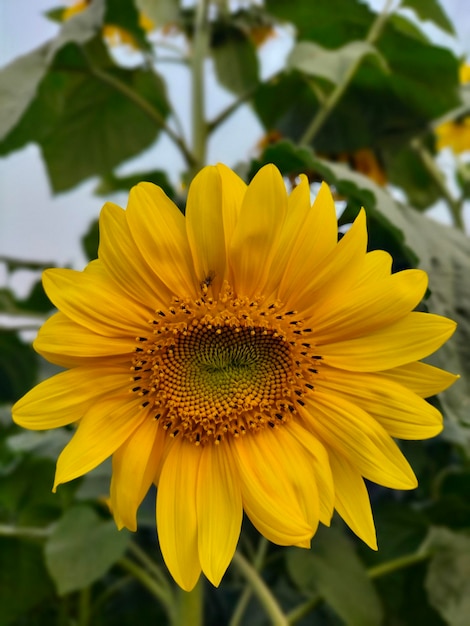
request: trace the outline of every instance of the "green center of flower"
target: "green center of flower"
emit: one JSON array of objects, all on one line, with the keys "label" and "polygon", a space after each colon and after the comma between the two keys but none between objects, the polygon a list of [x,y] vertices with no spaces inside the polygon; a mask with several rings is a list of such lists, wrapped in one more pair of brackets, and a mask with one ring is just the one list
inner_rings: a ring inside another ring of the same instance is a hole
[{"label": "green center of flower", "polygon": [[166,311],[158,311],[152,323],[153,338],[139,338],[133,365],[133,391],[145,397],[142,406],[154,409],[154,416],[172,436],[183,436],[195,444],[219,443],[227,436],[237,436],[284,422],[296,412],[296,403],[300,401],[303,394],[313,387],[311,380],[313,373],[312,360],[317,358],[309,355],[304,343],[297,345],[297,336],[302,334],[298,321],[289,319],[294,313],[280,314],[276,305],[263,309],[258,302],[248,302],[244,299],[227,297],[218,302],[202,299],[192,303],[178,300]]}]

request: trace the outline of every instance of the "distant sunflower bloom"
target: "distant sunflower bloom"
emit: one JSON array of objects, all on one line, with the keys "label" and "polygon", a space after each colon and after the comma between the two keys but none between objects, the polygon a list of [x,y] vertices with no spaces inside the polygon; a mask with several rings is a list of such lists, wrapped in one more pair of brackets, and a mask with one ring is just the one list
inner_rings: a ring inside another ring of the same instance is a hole
[{"label": "distant sunflower bloom", "polygon": [[335,206],[328,187],[323,184],[312,207],[306,176],[288,197],[281,175],[272,164],[261,169],[249,186],[223,165],[204,168],[190,186],[185,218],[159,187],[143,182],[131,190],[127,211],[108,202],[101,213],[99,259],[90,263],[83,272],[55,269],[46,271],[43,278],[48,295],[59,310],[42,328],[34,346],[45,358],[69,369],[38,385],[13,407],[14,420],[30,429],[51,429],[78,421],[78,428],[58,460],[54,487],[84,474],[112,455],[111,507],[118,526],[135,530],[137,509],[153,482],[157,487],[157,526],[163,558],[179,586],[190,591],[202,572],[217,586],[236,551],[244,510],[259,532],[276,544],[308,547],[319,522],[329,525],[334,508],[366,544],[376,549],[374,524],[363,477],[390,488],[409,489],[416,487],[415,475],[392,438],[425,439],[441,432],[441,413],[423,399],[448,387],[456,377],[419,361],[444,344],[456,325],[444,317],[413,311],[425,292],[428,278],[422,270],[407,270],[391,275],[391,257],[383,251],[366,252],[367,234],[364,210],[338,243]]}]

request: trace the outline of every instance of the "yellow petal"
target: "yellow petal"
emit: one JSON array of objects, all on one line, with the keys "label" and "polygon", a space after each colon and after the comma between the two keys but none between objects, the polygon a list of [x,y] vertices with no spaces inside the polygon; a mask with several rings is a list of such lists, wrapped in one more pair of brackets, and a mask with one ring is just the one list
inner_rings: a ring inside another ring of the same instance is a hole
[{"label": "yellow petal", "polygon": [[206,445],[201,451],[201,456],[198,475],[197,498],[198,546],[200,564],[204,573],[214,586],[218,586],[234,554],[240,533],[241,527],[243,510],[240,485],[237,474],[237,470],[228,445]]},{"label": "yellow petal", "polygon": [[113,469],[111,485],[111,506],[118,528],[126,527],[134,532],[137,527],[137,510],[148,491],[153,481],[163,454],[165,433],[157,420],[147,418],[139,425],[128,439],[114,452],[112,461]]},{"label": "yellow petal", "polygon": [[368,493],[362,477],[355,467],[345,457],[334,450],[330,450],[330,462],[334,479],[336,494],[335,508],[351,530],[371,548],[377,550],[376,532]]},{"label": "yellow petal", "polygon": [[315,383],[315,388],[340,396],[360,407],[380,423],[391,436],[403,439],[423,439],[435,436],[442,431],[442,417],[439,411],[420,397],[402,385],[379,374],[346,371],[323,367]]},{"label": "yellow petal", "polygon": [[438,349],[453,333],[456,327],[455,322],[441,316],[426,313],[412,312],[402,319],[386,328],[374,332],[364,337],[318,346],[318,351],[327,364],[344,369],[368,372],[389,369],[423,358]]},{"label": "yellow petal", "polygon": [[287,298],[281,297],[288,307],[302,312],[305,317],[312,315],[319,303],[338,293],[343,291],[355,283],[357,276],[362,271],[366,255],[367,239],[366,218],[365,213],[362,209],[349,230],[338,243],[329,255],[324,258],[314,269],[305,263],[302,271],[299,266],[297,275],[291,274],[297,289]]},{"label": "yellow petal", "polygon": [[226,277],[226,257],[225,240],[222,234],[224,230],[222,192],[222,181],[218,168],[213,166],[202,169],[191,183],[188,194],[186,213],[186,222],[187,234],[195,271],[201,285],[207,284],[209,294],[217,296]]},{"label": "yellow petal", "polygon": [[225,244],[225,249],[228,250],[231,241],[238,221],[243,200],[247,187],[244,181],[234,172],[224,164],[218,163],[216,166],[222,181],[222,200]]},{"label": "yellow petal", "polygon": [[133,395],[129,394],[117,394],[102,399],[91,405],[79,424],[77,430],[58,458],[54,486],[54,492],[58,485],[83,475],[96,467],[115,452],[135,430],[148,414],[141,408]]},{"label": "yellow petal", "polygon": [[110,280],[101,276],[95,271],[81,272],[65,269],[53,269],[44,271],[43,278],[44,287],[49,297],[56,307],[75,322],[99,334],[112,337],[129,336],[133,337],[140,336],[149,330],[148,320],[153,312],[151,308],[144,306],[129,298],[121,291],[114,287]]},{"label": "yellow petal", "polygon": [[445,390],[457,381],[459,377],[451,373],[425,363],[415,362],[384,371],[381,374],[389,379],[397,382],[405,386],[418,395],[423,398],[427,398],[437,394]]},{"label": "yellow petal", "polygon": [[186,442],[181,438],[177,437],[168,453],[161,472],[157,493],[157,527],[162,555],[169,570],[174,579],[184,590],[189,591],[194,587],[200,575],[201,569],[198,552],[198,531],[196,501],[200,456],[200,449],[193,444]]},{"label": "yellow petal", "polygon": [[329,526],[333,512],[335,497],[335,489],[332,475],[330,467],[328,454],[323,444],[313,435],[301,425],[292,419],[285,427],[285,430],[296,439],[299,444],[309,452],[309,461],[315,473],[315,479],[318,486],[319,507],[319,518],[322,523]]},{"label": "yellow petal", "polygon": [[197,297],[199,290],[199,280],[195,273],[185,227],[185,218],[176,206],[166,195],[161,188],[149,183],[142,183],[131,189],[126,215],[131,233],[137,246],[151,268],[173,294],[180,296],[190,296]]},{"label": "yellow petal", "polygon": [[283,180],[278,170],[272,165],[267,165],[260,170],[251,182],[246,191],[237,224],[234,232],[229,251],[229,260],[233,276],[232,282],[238,295],[253,296],[262,293],[265,284],[270,271],[271,263],[278,245],[287,206],[287,194]]},{"label": "yellow petal", "polygon": [[100,241],[98,255],[108,273],[116,282],[130,297],[139,301],[144,301],[154,310],[161,308],[162,303],[168,303],[171,297],[171,293],[166,286],[160,279],[159,275],[154,272],[147,263],[140,250],[133,239],[128,225],[125,211],[112,203],[106,203],[101,212],[99,224],[100,232]]},{"label": "yellow petal", "polygon": [[393,259],[391,255],[387,252],[382,250],[374,250],[366,254],[362,271],[358,276],[356,286],[356,288],[363,284],[367,284],[371,281],[377,281],[389,277],[391,274]]},{"label": "yellow petal", "polygon": [[233,441],[234,456],[237,462],[241,483],[244,509],[255,527],[269,540],[280,545],[297,545],[308,547],[314,531],[306,520],[299,503],[299,499],[294,486],[287,478],[285,469],[292,466],[298,470],[298,480],[302,480],[306,464],[298,462],[305,457],[299,453],[301,446],[292,446],[284,450],[279,444],[276,431],[263,431],[255,435],[249,434]]},{"label": "yellow petal", "polygon": [[131,336],[121,337],[107,337],[96,333],[81,325],[74,322],[62,313],[58,312],[48,319],[41,328],[33,345],[36,351],[55,363],[67,365],[79,365],[81,361],[85,364],[86,360],[98,357],[126,356],[129,358],[135,350],[135,338]]},{"label": "yellow petal", "polygon": [[311,397],[305,397],[305,406],[301,408],[301,414],[307,422],[310,430],[317,433],[327,446],[343,455],[364,477],[381,485],[398,489],[413,489],[417,484],[413,471],[395,443],[382,426],[363,410],[339,396],[315,390]]},{"label": "yellow petal", "polygon": [[315,330],[316,343],[321,344],[359,337],[394,323],[402,318],[412,311],[421,300],[427,288],[427,274],[420,270],[406,270],[381,279],[380,282],[371,282],[349,292],[336,294],[332,298],[319,301],[309,322]]},{"label": "yellow petal", "polygon": [[[300,183],[296,186],[288,197],[288,203],[286,217],[282,229],[279,242],[265,288],[265,293],[267,298],[273,300],[277,299],[280,285],[282,285],[282,278],[289,266],[289,261],[294,251],[299,248],[309,227],[308,222],[312,214],[316,214],[311,206],[309,181],[305,175],[301,175]],[[336,245],[336,223],[335,226],[335,237],[333,245]]]},{"label": "yellow petal", "polygon": [[114,395],[126,390],[129,386],[129,372],[118,368],[87,367],[73,369],[56,375],[38,384],[24,396],[12,407],[13,420],[21,426],[34,430],[52,429],[78,421],[85,413],[90,405],[98,401],[101,396],[109,394]]},{"label": "yellow petal", "polygon": [[[315,269],[327,257],[335,250],[338,239],[338,231],[335,205],[329,188],[324,182],[321,186],[312,207],[310,209],[310,193],[308,182],[306,178],[291,194],[288,212],[282,232],[284,246],[279,246],[278,254],[284,262],[284,247],[289,251],[289,257],[285,265],[279,267],[279,272],[283,268],[282,276],[279,287],[279,298],[286,303],[293,303],[298,293],[303,290],[306,281],[310,282]],[[305,201],[308,201],[308,211],[305,211]],[[308,200],[305,198],[308,191]]]}]

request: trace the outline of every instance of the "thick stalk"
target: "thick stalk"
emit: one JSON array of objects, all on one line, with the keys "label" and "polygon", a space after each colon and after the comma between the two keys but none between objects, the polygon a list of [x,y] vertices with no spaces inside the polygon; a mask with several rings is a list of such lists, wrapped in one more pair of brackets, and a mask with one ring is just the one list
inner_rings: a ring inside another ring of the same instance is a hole
[{"label": "thick stalk", "polygon": [[[344,76],[342,81],[336,85],[336,86],[322,104],[302,137],[300,141],[300,145],[307,145],[311,143],[345,92],[361,63],[363,59],[359,58],[351,63]],[[369,44],[374,44],[380,36],[387,21],[391,11],[392,6],[395,0],[386,0],[385,4],[381,12],[373,23],[365,40]]]},{"label": "thick stalk", "polygon": [[178,611],[176,619],[175,626],[203,626],[203,581],[201,576],[198,582],[192,591],[188,592],[181,590],[180,589],[177,601],[178,607]]},{"label": "thick stalk", "polygon": [[209,43],[208,0],[198,0],[196,7],[191,65],[192,83],[192,152],[195,160],[192,166],[192,177],[205,165],[206,157],[208,128],[205,116],[205,80],[204,82],[205,70],[204,65]]},{"label": "thick stalk", "polygon": [[[230,621],[229,626],[241,626],[243,615],[253,592],[250,586],[247,586],[243,592],[237,604]],[[262,568],[268,546],[268,541],[265,537],[261,537],[256,553],[253,560],[253,567],[258,573]]]}]

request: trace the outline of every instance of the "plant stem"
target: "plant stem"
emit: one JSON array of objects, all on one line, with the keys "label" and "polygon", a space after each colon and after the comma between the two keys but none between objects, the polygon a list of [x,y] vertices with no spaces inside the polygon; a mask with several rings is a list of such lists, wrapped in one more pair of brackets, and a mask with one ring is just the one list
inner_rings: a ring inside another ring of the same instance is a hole
[{"label": "plant stem", "polygon": [[270,618],[273,626],[288,626],[288,622],[277,601],[254,567],[237,551],[233,558],[233,562],[250,584],[253,592],[256,596]]},{"label": "plant stem", "polygon": [[201,576],[193,590],[189,592],[181,590],[179,591],[178,600],[178,615],[174,626],[203,626],[203,582]]},{"label": "plant stem", "polygon": [[139,565],[133,561],[123,556],[116,564],[130,574],[142,584],[151,594],[161,602],[167,613],[172,624],[176,624],[175,606],[173,601],[173,597],[169,597],[165,589],[146,571]]},{"label": "plant stem", "polygon": [[168,582],[157,563],[145,553],[135,541],[131,541],[129,545],[129,550],[132,555],[147,569],[162,586],[166,588],[169,594],[171,594],[171,589]]},{"label": "plant stem", "polygon": [[198,0],[196,7],[196,12],[194,28],[193,47],[191,61],[192,85],[192,151],[195,160],[192,164],[192,177],[204,166],[206,158],[207,140],[208,127],[205,118],[205,97],[204,64],[209,43],[208,0]]},{"label": "plant stem", "polygon": [[402,556],[380,564],[367,570],[367,574],[370,579],[375,579],[389,574],[412,565],[419,563],[427,559],[431,556],[430,552],[424,550],[411,554]]},{"label": "plant stem", "polygon": [[[309,145],[313,140],[343,95],[362,62],[362,58],[358,58],[349,66],[341,82],[339,82],[322,104],[302,137],[300,141],[300,145]],[[371,44],[375,43],[381,34],[389,16],[394,0],[386,0],[384,7],[373,23],[365,40],[366,43]]]},{"label": "plant stem", "polygon": [[14,537],[22,539],[46,539],[51,533],[53,527],[25,527],[8,525],[4,524],[0,524],[0,536],[10,537]]},{"label": "plant stem", "polygon": [[[248,585],[244,590],[237,604],[230,621],[229,626],[240,626],[243,615],[252,594],[252,589]],[[266,555],[268,544],[268,542],[266,538],[262,536],[259,542],[256,554],[253,560],[253,567],[258,573],[261,569]]]},{"label": "plant stem", "polygon": [[417,137],[411,143],[411,147],[419,157],[423,165],[432,178],[439,189],[447,204],[452,220],[454,227],[464,232],[465,228],[462,213],[462,199],[455,199],[450,192],[446,184],[443,173],[438,167],[433,157],[429,151]]},{"label": "plant stem", "polygon": [[90,611],[91,587],[86,587],[80,590],[78,600],[78,615],[77,626],[89,626],[90,622]]},{"label": "plant stem", "polygon": [[291,611],[287,616],[288,621],[289,625],[293,625],[301,619],[309,614],[322,600],[322,596],[319,594],[300,605]]}]

